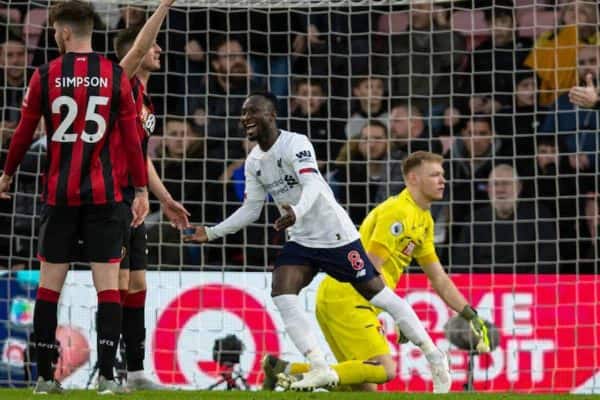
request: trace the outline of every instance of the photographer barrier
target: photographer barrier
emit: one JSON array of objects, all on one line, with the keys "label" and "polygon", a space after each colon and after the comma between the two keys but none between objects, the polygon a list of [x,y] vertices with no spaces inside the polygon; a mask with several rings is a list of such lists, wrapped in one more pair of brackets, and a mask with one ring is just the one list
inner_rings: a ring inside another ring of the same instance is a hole
[{"label": "photographer barrier", "polygon": [[[493,322],[499,329],[499,344],[491,354],[476,357],[472,369],[474,391],[559,392],[600,392],[600,277],[589,275],[452,275],[455,283],[472,301],[482,317]],[[231,272],[149,272],[146,323],[148,334],[146,369],[162,383],[188,389],[205,389],[232,375],[222,376],[234,371],[254,390],[261,383],[260,360],[265,353],[274,353],[291,360],[302,360],[285,334],[281,320],[270,298],[270,274]],[[61,345],[63,386],[83,388],[95,362],[95,325],[96,298],[89,272],[70,272],[59,306],[59,324],[66,339]],[[35,277],[19,281],[17,276],[3,275],[0,295],[6,306],[0,307],[0,343],[2,347],[0,372],[3,385],[20,385],[27,379],[23,372],[27,333],[31,326],[31,301],[35,296]],[[451,346],[444,335],[444,326],[454,315],[431,290],[423,274],[409,274],[401,280],[398,290],[415,309],[436,342],[449,351],[454,380],[453,390],[461,391],[467,379],[468,353]],[[398,378],[381,388],[391,391],[430,391],[431,381],[426,361],[420,352],[410,344],[397,346],[391,318],[381,315],[392,353],[398,362]],[[319,277],[301,295],[314,325],[314,296]],[[66,345],[77,339],[77,346]],[[229,354],[218,349],[235,350]],[[227,335],[234,335],[237,342]]]}]

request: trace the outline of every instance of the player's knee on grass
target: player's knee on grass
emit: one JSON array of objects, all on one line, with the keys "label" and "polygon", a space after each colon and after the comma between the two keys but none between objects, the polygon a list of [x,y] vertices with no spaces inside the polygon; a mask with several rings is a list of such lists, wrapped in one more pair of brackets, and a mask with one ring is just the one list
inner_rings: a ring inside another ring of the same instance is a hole
[{"label": "player's knee on grass", "polygon": [[147,286],[146,281],[146,274],[145,270],[132,270],[129,275],[129,284],[128,288],[129,292],[133,293],[138,292],[145,290]]},{"label": "player's knee on grass", "polygon": [[272,284],[271,297],[289,294],[297,295],[300,291],[311,282],[316,272],[312,267],[300,265],[286,265],[275,268],[272,275]]},{"label": "player's knee on grass", "polygon": [[386,372],[388,382],[396,378],[397,372],[397,366],[396,364],[390,355],[383,355],[385,356],[380,356],[375,358],[375,360],[381,364],[384,368]]},{"label": "player's knee on grass", "polygon": [[386,287],[381,276],[374,276],[373,278],[367,281],[355,282],[352,283],[353,286],[358,293],[366,299],[370,300],[382,290]]}]

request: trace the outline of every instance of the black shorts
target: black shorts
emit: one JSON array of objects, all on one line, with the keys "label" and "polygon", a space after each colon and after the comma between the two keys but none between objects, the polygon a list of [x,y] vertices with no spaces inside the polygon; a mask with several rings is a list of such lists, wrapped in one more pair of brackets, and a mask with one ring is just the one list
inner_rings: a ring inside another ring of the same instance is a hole
[{"label": "black shorts", "polygon": [[292,241],[287,242],[276,259],[274,265],[275,268],[284,265],[307,265],[317,270],[321,270],[341,282],[359,282],[368,281],[379,274],[368,258],[360,240],[357,240],[344,246],[332,248],[312,248],[306,247]]},{"label": "black shorts", "polygon": [[38,259],[52,263],[85,262],[116,263],[120,262],[123,252],[122,244],[126,233],[127,221],[126,207],[121,203],[112,203],[101,205],[86,205],[73,207],[65,206],[52,206],[44,205],[41,212],[38,251]]},{"label": "black shorts", "polygon": [[146,270],[148,262],[147,249],[147,232],[144,222],[136,228],[130,226],[132,218],[131,212],[129,212],[128,227],[124,242],[125,254],[121,262],[120,267],[123,269],[129,269],[133,271],[138,270]]}]

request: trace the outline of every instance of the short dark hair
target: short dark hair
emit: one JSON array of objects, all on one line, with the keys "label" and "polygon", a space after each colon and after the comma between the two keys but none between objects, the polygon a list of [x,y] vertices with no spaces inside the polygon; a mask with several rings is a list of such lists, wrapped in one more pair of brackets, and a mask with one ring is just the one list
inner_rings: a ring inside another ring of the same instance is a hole
[{"label": "short dark hair", "polygon": [[359,134],[360,135],[365,128],[370,127],[377,127],[382,128],[387,138],[388,134],[388,127],[384,123],[379,120],[373,119],[371,119],[366,122],[362,127]]},{"label": "short dark hair", "polygon": [[402,163],[402,170],[405,180],[410,172],[421,165],[425,162],[430,162],[443,163],[444,159],[441,155],[430,152],[422,151],[416,151],[408,156]]},{"label": "short dark hair", "polygon": [[475,123],[480,122],[487,123],[491,130],[492,128],[493,130],[493,123],[492,118],[490,115],[484,114],[473,114],[473,115],[466,118],[465,123],[469,123],[470,122]]},{"label": "short dark hair", "polygon": [[278,99],[277,98],[273,93],[265,91],[259,91],[257,92],[252,92],[248,97],[248,98],[256,96],[262,97],[265,100],[272,106],[273,110],[273,111],[277,112]]},{"label": "short dark hair", "polygon": [[510,17],[514,22],[515,18],[513,12],[514,8],[514,4],[512,0],[494,0],[493,6],[484,8],[484,17],[486,21],[490,25],[493,19],[505,17]]},{"label": "short dark hair", "polygon": [[113,42],[114,49],[117,57],[120,60],[125,56],[132,46],[135,40],[141,29],[141,26],[137,25],[136,26],[132,26],[122,30],[118,33]]},{"label": "short dark hair", "polygon": [[294,80],[293,85],[294,93],[297,93],[298,90],[301,85],[316,86],[320,87],[325,94],[326,92],[326,86],[324,82],[320,79],[311,78],[307,78],[303,77],[304,78],[298,78]]},{"label": "short dark hair", "polygon": [[55,23],[68,24],[76,35],[84,36],[85,35],[92,35],[95,17],[94,9],[90,3],[79,0],[72,0],[65,2],[57,2],[51,9],[49,17],[49,22],[51,25]]}]

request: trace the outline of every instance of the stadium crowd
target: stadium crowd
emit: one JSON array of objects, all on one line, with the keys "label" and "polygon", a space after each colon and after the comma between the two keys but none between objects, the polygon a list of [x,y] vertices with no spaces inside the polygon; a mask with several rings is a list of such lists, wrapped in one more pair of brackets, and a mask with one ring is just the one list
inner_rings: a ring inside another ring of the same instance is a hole
[{"label": "stadium crowd", "polygon": [[[375,205],[403,188],[401,162],[411,151],[428,150],[442,155],[448,184],[445,200],[431,210],[436,222],[436,243],[444,264],[452,271],[538,273],[597,273],[598,245],[598,108],[578,108],[569,101],[569,88],[596,82],[600,72],[599,7],[596,1],[576,0],[478,0],[474,9],[466,2],[396,6],[308,9],[215,9],[176,7],[171,11],[159,40],[164,59],[162,70],[149,81],[149,90],[159,116],[157,134],[150,140],[149,151],[170,193],[190,210],[192,223],[214,224],[237,208],[244,198],[244,159],[251,146],[238,127],[241,105],[249,93],[267,88],[279,97],[280,125],[311,137],[321,170],[357,225]],[[46,2],[11,1],[0,13],[0,119],[0,165],[3,165],[30,72],[57,55],[46,20]],[[157,206],[148,218],[151,265],[161,268],[236,268],[264,270],[286,237],[271,227],[278,214],[272,203],[255,225],[238,234],[205,246],[182,243],[179,231],[164,223]],[[39,182],[35,176],[43,159],[45,138],[40,134],[17,176],[13,201],[0,202],[0,267],[30,269],[35,261]],[[96,1],[95,50],[114,56],[112,38],[119,28],[144,23],[148,10],[131,6],[109,6]]]}]

